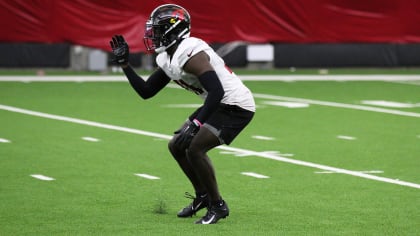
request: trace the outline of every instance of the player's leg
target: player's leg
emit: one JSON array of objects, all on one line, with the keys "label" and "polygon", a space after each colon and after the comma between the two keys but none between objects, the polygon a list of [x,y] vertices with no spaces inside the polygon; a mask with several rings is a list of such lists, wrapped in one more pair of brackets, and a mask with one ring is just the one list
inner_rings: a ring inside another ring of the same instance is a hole
[{"label": "player's leg", "polygon": [[205,187],[201,184],[200,179],[196,175],[192,166],[186,155],[186,154],[185,150],[182,150],[177,147],[174,143],[177,137],[177,133],[170,141],[168,145],[168,147],[172,155],[184,173],[188,178],[192,184],[196,192],[206,192]]},{"label": "player's leg", "polygon": [[221,105],[217,111],[209,118],[197,134],[193,139],[187,153],[188,157],[201,181],[206,188],[209,194],[211,202],[206,215],[197,221],[195,222],[198,224],[213,224],[218,222],[222,218],[224,218],[229,215],[229,209],[226,202],[220,196],[217,183],[215,176],[214,169],[207,155],[207,151],[223,143],[230,144],[237,135],[246,127],[253,117],[254,113],[235,106],[227,105]]},{"label": "player's leg", "polygon": [[208,192],[210,201],[221,201],[221,197],[219,192],[214,168],[207,154],[209,150],[221,144],[219,138],[207,128],[203,126],[196,135],[193,139],[187,151],[187,155],[188,159],[192,166],[201,183]]},{"label": "player's leg", "polygon": [[210,202],[206,215],[195,223],[204,224],[216,223],[219,219],[224,218],[229,215],[229,210],[227,204],[222,200],[219,191],[214,168],[207,154],[209,150],[221,144],[219,137],[217,136],[205,126],[202,126],[199,131],[193,139],[187,151],[188,158],[201,182],[205,187],[208,193]]},{"label": "player's leg", "polygon": [[[184,173],[188,178],[193,186],[196,195],[195,197],[188,194],[187,197],[193,199],[192,203],[182,209],[177,213],[178,217],[190,217],[200,210],[208,206],[209,205],[207,192],[205,188],[201,183],[200,179],[196,174],[193,168],[186,155],[186,151],[178,148],[178,146],[174,144],[174,142],[179,134],[176,133],[173,138],[169,141],[168,147],[172,155],[177,162]],[[184,125],[185,125],[189,122],[187,121]]]}]

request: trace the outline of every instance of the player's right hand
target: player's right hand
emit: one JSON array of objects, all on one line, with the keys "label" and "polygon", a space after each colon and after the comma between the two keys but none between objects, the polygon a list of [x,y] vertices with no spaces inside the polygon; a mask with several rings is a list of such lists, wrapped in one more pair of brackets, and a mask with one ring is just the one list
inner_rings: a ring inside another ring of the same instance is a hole
[{"label": "player's right hand", "polygon": [[190,145],[193,138],[197,133],[199,130],[201,126],[201,122],[197,121],[199,120],[194,119],[194,120],[189,123],[189,124],[185,126],[180,130],[177,138],[175,141],[175,145],[176,145],[182,150],[183,150],[187,149]]},{"label": "player's right hand", "polygon": [[128,65],[129,51],[129,47],[127,43],[122,35],[114,35],[111,40],[110,43],[114,57],[112,60],[115,63],[119,65],[124,66]]}]

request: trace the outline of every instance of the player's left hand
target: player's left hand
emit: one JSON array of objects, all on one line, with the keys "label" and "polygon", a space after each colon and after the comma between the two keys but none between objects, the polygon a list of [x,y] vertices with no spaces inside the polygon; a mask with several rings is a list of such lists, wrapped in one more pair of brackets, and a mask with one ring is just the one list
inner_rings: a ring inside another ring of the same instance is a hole
[{"label": "player's left hand", "polygon": [[115,57],[112,61],[118,64],[119,65],[124,66],[128,65],[129,57],[129,47],[127,43],[122,35],[113,35],[111,42],[110,40],[110,45],[112,49],[112,51]]},{"label": "player's left hand", "polygon": [[177,145],[180,149],[184,150],[188,148],[193,138],[199,130],[201,125],[201,124],[198,120],[194,119],[190,124],[182,128],[179,134],[179,135],[175,141],[175,145]]}]

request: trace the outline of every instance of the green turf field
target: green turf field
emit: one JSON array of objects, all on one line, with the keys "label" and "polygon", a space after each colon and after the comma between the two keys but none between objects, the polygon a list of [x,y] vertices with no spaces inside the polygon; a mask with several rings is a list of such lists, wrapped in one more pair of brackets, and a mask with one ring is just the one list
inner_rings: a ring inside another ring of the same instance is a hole
[{"label": "green turf field", "polygon": [[[221,192],[231,209],[231,216],[215,225],[206,226],[193,224],[195,220],[204,215],[204,210],[191,219],[176,218],[177,211],[189,203],[183,192],[192,192],[192,188],[167,150],[167,139],[194,109],[191,105],[200,104],[200,100],[191,94],[171,86],[151,100],[141,100],[126,82],[0,82],[0,235],[420,235],[420,81],[401,82],[363,81],[305,81],[293,82],[271,81],[245,81],[255,95],[257,110],[255,119],[230,146],[224,146],[209,153],[215,166]],[[30,176],[36,174],[53,178],[49,181]],[[245,172],[255,173],[266,178],[249,177]],[[146,174],[160,179],[148,179],[134,174]]]}]

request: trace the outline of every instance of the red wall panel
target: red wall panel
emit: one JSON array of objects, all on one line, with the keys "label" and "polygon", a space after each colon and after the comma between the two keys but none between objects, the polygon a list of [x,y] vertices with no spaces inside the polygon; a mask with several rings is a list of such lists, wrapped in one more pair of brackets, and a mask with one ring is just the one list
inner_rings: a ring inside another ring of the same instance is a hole
[{"label": "red wall panel", "polygon": [[[209,42],[225,42],[238,40],[251,42],[326,43],[372,42],[391,43],[420,43],[420,1],[414,0],[236,0],[223,1],[215,0],[201,1],[180,0],[172,2],[185,6],[192,16],[192,35],[202,38]],[[129,43],[132,51],[137,52],[145,50],[142,40],[144,24],[151,11],[160,4],[169,3],[169,1],[117,0],[0,0],[0,42],[35,42],[50,43],[65,42],[109,50],[108,42],[113,34],[123,34]]]}]

